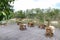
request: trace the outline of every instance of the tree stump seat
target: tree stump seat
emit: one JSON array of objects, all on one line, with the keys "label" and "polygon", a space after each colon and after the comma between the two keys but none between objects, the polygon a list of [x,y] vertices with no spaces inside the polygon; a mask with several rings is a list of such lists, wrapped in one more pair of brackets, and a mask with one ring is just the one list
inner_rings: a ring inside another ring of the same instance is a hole
[{"label": "tree stump seat", "polygon": [[33,22],[29,22],[28,25],[30,27],[34,27],[34,23]]},{"label": "tree stump seat", "polygon": [[53,36],[53,32],[51,28],[50,27],[46,27],[46,31],[45,35],[51,37]]},{"label": "tree stump seat", "polygon": [[21,30],[25,30],[26,29],[26,25],[24,24],[20,24],[19,29]]},{"label": "tree stump seat", "polygon": [[46,25],[42,24],[42,25],[37,26],[42,29],[45,29]]},{"label": "tree stump seat", "polygon": [[21,24],[21,22],[17,22],[17,25]]},{"label": "tree stump seat", "polygon": [[6,26],[8,24],[6,23],[1,23],[0,25],[2,25]]}]

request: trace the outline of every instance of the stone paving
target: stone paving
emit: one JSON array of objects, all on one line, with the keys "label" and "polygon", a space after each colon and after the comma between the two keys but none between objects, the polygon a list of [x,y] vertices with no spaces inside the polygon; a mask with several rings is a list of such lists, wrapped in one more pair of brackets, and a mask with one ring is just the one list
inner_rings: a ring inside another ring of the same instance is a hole
[{"label": "stone paving", "polygon": [[21,31],[20,29],[19,31],[19,26],[15,24],[10,24],[6,26],[1,26],[0,24],[0,40],[60,40],[60,29],[58,29],[56,28],[55,32],[53,37],[50,38],[45,36],[45,30],[43,29],[38,28],[38,26],[32,27],[28,27],[27,25],[27,30]]}]

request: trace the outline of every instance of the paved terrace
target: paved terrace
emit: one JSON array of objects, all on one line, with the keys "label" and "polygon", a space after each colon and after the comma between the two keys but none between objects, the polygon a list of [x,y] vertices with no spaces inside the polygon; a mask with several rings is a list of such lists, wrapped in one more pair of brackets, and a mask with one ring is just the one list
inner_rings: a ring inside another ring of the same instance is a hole
[{"label": "paved terrace", "polygon": [[19,26],[16,24],[10,24],[6,26],[1,26],[0,24],[0,40],[60,40],[60,29],[57,29],[57,27],[53,37],[49,38],[50,37],[45,37],[45,36],[44,33],[45,35],[45,30],[43,29],[39,29],[36,25],[35,27],[31,27],[31,28],[27,26],[27,30],[21,31],[20,29],[19,31]]}]

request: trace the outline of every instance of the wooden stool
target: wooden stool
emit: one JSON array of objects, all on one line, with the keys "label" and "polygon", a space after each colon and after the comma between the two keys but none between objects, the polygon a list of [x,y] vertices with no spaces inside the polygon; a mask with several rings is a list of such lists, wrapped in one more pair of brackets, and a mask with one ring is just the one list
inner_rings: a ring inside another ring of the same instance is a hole
[{"label": "wooden stool", "polygon": [[8,24],[6,23],[2,23],[4,24],[0,24],[1,25],[7,26],[6,25]]},{"label": "wooden stool", "polygon": [[30,22],[29,21],[28,26],[33,27],[34,27],[34,23],[32,22]]},{"label": "wooden stool", "polygon": [[27,29],[26,28],[26,25],[22,24],[20,24],[20,28],[18,29],[23,30]]},{"label": "wooden stool", "polygon": [[53,33],[51,28],[50,27],[46,27],[46,34],[44,35],[51,37],[53,36]]},{"label": "wooden stool", "polygon": [[17,25],[21,24],[21,22],[17,22]]},{"label": "wooden stool", "polygon": [[8,24],[6,23],[2,24],[5,26]]},{"label": "wooden stool", "polygon": [[40,27],[38,28],[45,29],[46,25],[43,24],[38,26]]}]

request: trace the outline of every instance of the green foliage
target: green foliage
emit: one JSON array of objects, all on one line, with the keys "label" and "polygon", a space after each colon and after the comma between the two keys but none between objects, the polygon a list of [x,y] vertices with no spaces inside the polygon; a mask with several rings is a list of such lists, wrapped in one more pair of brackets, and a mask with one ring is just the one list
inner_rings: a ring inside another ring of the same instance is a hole
[{"label": "green foliage", "polygon": [[21,10],[17,12],[16,11],[15,16],[17,18],[25,18],[25,13]]},{"label": "green foliage", "polygon": [[0,12],[0,21],[3,19],[4,15]]},{"label": "green foliage", "polygon": [[13,6],[9,5],[12,3],[10,2],[14,2],[14,0],[0,0],[0,13],[1,11],[0,16],[0,21],[3,20],[4,17],[2,12],[4,12],[6,14],[5,18],[8,19],[9,19],[10,12],[13,12]]},{"label": "green foliage", "polygon": [[51,20],[55,20],[60,19],[60,15],[59,17],[60,13],[60,9],[56,9],[54,8],[50,9],[52,8],[45,9],[40,9],[38,8],[34,9],[28,9],[25,11],[19,10],[21,11],[19,11],[14,14],[18,16],[16,17],[22,18],[26,17],[24,18],[36,19],[34,18],[39,19],[39,21],[43,23],[45,21],[48,19]]}]

